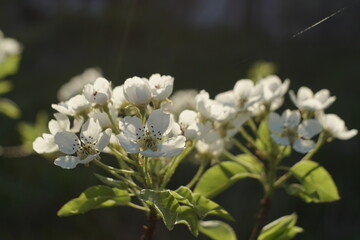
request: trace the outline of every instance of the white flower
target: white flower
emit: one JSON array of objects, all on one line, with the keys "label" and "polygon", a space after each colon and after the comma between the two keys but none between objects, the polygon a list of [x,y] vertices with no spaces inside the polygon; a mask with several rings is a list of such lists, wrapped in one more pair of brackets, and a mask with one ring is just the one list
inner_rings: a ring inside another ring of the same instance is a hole
[{"label": "white flower", "polygon": [[58,132],[67,131],[77,132],[81,126],[81,125],[83,121],[82,119],[75,119],[74,121],[74,125],[72,129],[70,129],[70,121],[66,115],[59,113],[54,113],[55,119],[50,120],[48,124],[48,128],[51,134],[47,133],[42,134],[42,137],[37,137],[33,143],[33,148],[36,152],[40,154],[45,153],[51,153],[59,150],[57,145],[56,145],[54,141],[54,137]]},{"label": "white flower", "polygon": [[314,95],[311,89],[310,89],[306,87],[301,87],[298,91],[296,97],[295,94],[292,90],[289,92],[291,99],[296,106],[300,109],[306,110],[313,111],[323,110],[330,106],[336,99],[336,97],[334,96],[330,97],[330,93],[328,89],[323,89],[319,91]]},{"label": "white flower", "polygon": [[299,111],[285,110],[281,117],[277,113],[271,112],[269,116],[268,124],[269,128],[272,133],[271,136],[273,140],[277,143],[281,145],[292,145],[297,152],[304,153],[308,152],[314,148],[315,143],[311,138],[321,132],[321,125],[317,120],[313,119],[305,120],[300,124],[301,119]]},{"label": "white flower", "polygon": [[287,78],[283,83],[282,83],[279,77],[275,75],[271,75],[264,78],[259,81],[258,85],[261,85],[263,93],[263,95],[262,93],[263,99],[262,99],[265,103],[269,103],[273,101],[278,98],[282,97],[287,92],[290,82]]},{"label": "white flower", "polygon": [[51,105],[53,109],[57,110],[59,112],[67,115],[74,116],[88,111],[92,104],[86,99],[84,95],[80,94],[71,98],[67,101],[58,103],[59,104],[53,104]]},{"label": "white flower", "polygon": [[205,136],[196,143],[196,148],[198,152],[204,154],[208,154],[216,157],[220,155],[224,148],[224,142],[222,138],[220,137],[219,133],[214,130],[210,130]]},{"label": "white flower", "polygon": [[198,93],[199,92],[193,89],[188,89],[186,90],[180,90],[175,92],[170,98],[172,105],[173,106],[169,107],[169,111],[173,113],[177,116],[185,109],[194,110],[196,109],[196,105],[195,98]]},{"label": "white flower", "polygon": [[115,107],[118,109],[122,108],[122,107],[127,101],[124,94],[124,86],[122,85],[114,88],[112,94],[112,101]]},{"label": "white flower", "polygon": [[190,110],[185,110],[180,113],[179,118],[179,123],[182,134],[186,137],[187,140],[191,140],[198,139],[202,137],[212,128],[212,124],[208,121],[204,123],[200,122],[198,118],[198,114],[194,111]]},{"label": "white flower", "polygon": [[96,79],[102,76],[101,70],[97,68],[87,68],[89,69],[85,69],[83,73],[79,75],[77,75],[71,78],[68,82],[61,86],[57,94],[58,100],[61,101],[65,101],[77,94],[81,92],[84,86],[85,85],[94,83]]},{"label": "white flower", "polygon": [[254,86],[254,84],[252,80],[244,79],[243,80],[239,80],[235,85],[233,90],[235,99],[238,107],[239,107],[241,111],[245,110],[252,105],[260,100],[262,96],[262,85],[260,85]]},{"label": "white flower", "polygon": [[[65,131],[56,133],[55,138],[55,142],[58,146],[60,151],[69,155],[58,157],[54,162],[54,164],[63,168],[68,169],[75,168],[78,163],[86,164],[98,157],[100,153],[108,144],[112,133],[111,129],[106,129],[103,133],[101,127],[98,121],[91,118],[81,127],[80,140],[75,133]],[[76,156],[72,156],[72,154],[76,154]]]},{"label": "white flower", "polygon": [[22,48],[19,42],[16,40],[12,38],[4,38],[4,36],[2,32],[0,30],[0,63],[4,62],[8,56],[21,54]]},{"label": "white flower", "polygon": [[231,118],[235,115],[236,111],[233,107],[230,107],[209,98],[209,94],[204,90],[202,90],[195,98],[197,111],[201,113],[204,117],[215,121],[223,121],[227,120]]},{"label": "white flower", "polygon": [[[266,107],[263,102],[256,102],[256,103],[251,106],[250,106],[248,110],[252,113],[252,116],[258,116],[265,112],[266,111]],[[273,100],[270,104],[270,111],[274,111],[281,107],[284,101],[284,99],[285,98],[281,97]]]},{"label": "white flower", "polygon": [[146,105],[151,101],[152,97],[151,88],[148,80],[144,78],[135,77],[127,79],[124,83],[124,87],[123,89],[125,98],[131,103],[135,104],[136,105],[142,105],[142,106]]},{"label": "white flower", "polygon": [[251,112],[245,111],[247,112],[243,112],[239,113],[233,118],[227,121],[219,122],[215,121],[214,123],[215,129],[221,134],[219,135],[225,139],[228,139],[232,137],[237,134],[240,128],[251,116]]},{"label": "white flower", "polygon": [[334,138],[337,138],[342,140],[346,140],[351,138],[358,134],[358,130],[355,129],[349,130],[348,130],[346,126],[345,127],[345,122],[339,117],[335,114],[318,114],[317,118],[322,126],[323,129]]},{"label": "white flower", "polygon": [[99,77],[101,78],[97,78],[93,84],[88,84],[84,86],[83,93],[85,97],[88,101],[92,103],[101,104],[101,105],[107,103],[111,98],[112,93],[111,92],[111,83],[107,80],[105,78]]},{"label": "white flower", "polygon": [[[98,109],[94,109],[93,111],[88,114],[88,116],[95,119],[99,121],[100,126],[105,129],[106,128],[112,128],[112,125],[110,120],[106,112],[102,112]],[[109,104],[108,106],[110,114],[112,118],[115,122],[117,122],[117,118],[118,112],[114,106]]]},{"label": "white flower", "polygon": [[173,89],[174,78],[170,76],[157,74],[154,74],[150,76],[149,81],[152,93],[152,97],[156,100],[160,101],[165,99],[169,97],[172,93]]},{"label": "white flower", "polygon": [[121,133],[117,136],[120,143],[128,153],[140,153],[145,156],[150,157],[157,157],[164,156],[168,157],[180,154],[184,148],[186,140],[184,136],[179,136],[169,137],[172,130],[172,122],[171,115],[163,112],[163,111],[159,109],[153,111],[150,115],[145,125],[142,125],[141,120],[135,116],[127,116],[121,120],[119,125],[120,127]]}]

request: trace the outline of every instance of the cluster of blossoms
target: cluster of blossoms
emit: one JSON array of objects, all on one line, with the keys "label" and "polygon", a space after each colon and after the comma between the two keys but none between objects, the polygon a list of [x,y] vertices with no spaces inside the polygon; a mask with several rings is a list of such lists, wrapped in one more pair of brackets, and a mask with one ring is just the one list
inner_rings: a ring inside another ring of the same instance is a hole
[{"label": "cluster of blossoms", "polygon": [[[50,153],[58,151],[69,155],[58,157],[54,163],[64,168],[73,168],[79,163],[86,164],[97,157],[101,151],[106,151],[108,144],[119,144],[124,151],[130,154],[139,153],[146,157],[171,157],[180,154],[185,147],[187,142],[196,142],[196,148],[199,154],[207,155],[213,158],[219,156],[229,141],[249,119],[268,115],[268,125],[271,132],[271,137],[277,144],[286,146],[291,145],[296,152],[307,153],[314,148],[315,142],[311,139],[321,132],[326,133],[328,138],[349,139],[357,134],[357,130],[347,130],[343,121],[336,114],[325,114],[324,109],[328,107],[335,101],[335,97],[330,95],[329,91],[324,89],[315,94],[308,88],[304,87],[300,88],[297,94],[290,90],[290,97],[299,110],[285,110],[281,116],[273,111],[279,108],[282,104],[289,87],[289,80],[281,81],[278,76],[272,75],[260,80],[255,84],[252,80],[244,79],[237,81],[233,89],[219,94],[213,100],[205,90],[198,92],[191,90],[177,93],[171,98],[174,81],[173,77],[157,74],[153,74],[149,79],[137,77],[127,79],[123,85],[112,88],[111,82],[102,77],[100,71],[93,69],[88,69],[81,75],[74,78],[59,91],[59,96],[63,101],[51,106],[59,112],[54,114],[55,118],[48,123],[50,133],[44,133],[42,137],[38,137],[33,144],[35,151],[39,153]],[[82,84],[82,93],[75,95],[80,89]],[[76,134],[80,132],[80,140]],[[71,125],[69,117],[73,119]],[[71,88],[72,92],[65,90]]]},{"label": "cluster of blossoms", "polygon": [[0,64],[6,61],[7,58],[11,56],[15,56],[20,54],[22,50],[22,48],[19,42],[12,38],[5,38],[1,30],[0,31]]}]

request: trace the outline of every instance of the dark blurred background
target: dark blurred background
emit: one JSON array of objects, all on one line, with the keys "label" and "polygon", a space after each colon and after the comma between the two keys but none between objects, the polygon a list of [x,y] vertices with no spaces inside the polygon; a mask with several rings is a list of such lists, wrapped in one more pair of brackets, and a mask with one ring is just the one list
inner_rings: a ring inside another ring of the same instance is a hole
[{"label": "dark blurred background", "polygon": [[[10,77],[16,87],[7,97],[15,101],[23,111],[22,120],[33,122],[38,111],[44,110],[52,114],[51,103],[57,103],[56,92],[61,85],[86,68],[96,66],[101,68],[106,78],[119,86],[128,77],[136,76],[148,77],[153,73],[175,75],[175,90],[187,88],[207,89],[213,98],[217,93],[231,89],[236,80],[246,77],[249,67],[259,59],[276,63],[279,77],[291,79],[291,89],[295,90],[304,85],[316,91],[327,87],[338,100],[326,111],[336,113],[345,120],[349,128],[359,128],[360,115],[359,108],[360,44],[360,1],[336,0],[221,0],[167,1],[65,0],[0,0],[0,29],[9,37],[13,37],[24,45],[23,56],[18,74]],[[93,211],[80,216],[61,218],[56,216],[57,210],[67,201],[79,195],[81,191],[98,182],[88,168],[80,166],[73,170],[63,170],[38,155],[22,158],[0,158],[0,239],[138,239],[145,219],[143,213],[129,208],[116,208]],[[274,201],[269,220],[294,212],[299,214],[298,225],[306,230],[295,239],[314,240],[325,239],[360,240],[360,218],[359,137],[346,141],[336,140],[326,145],[315,158],[332,174],[342,198],[338,202],[327,204],[306,204],[279,191]],[[215,199],[236,218],[237,222],[231,224],[237,233],[239,240],[247,238],[262,194],[259,186],[254,180],[242,180]],[[19,145],[19,138],[16,129],[17,122],[1,116],[0,145]],[[169,233],[160,222],[156,239],[194,239],[183,224]],[[171,184],[174,188],[188,181],[195,169],[193,163],[189,162],[180,167]],[[343,11],[319,25],[295,37],[293,35],[345,7]],[[288,97],[285,106],[294,108]],[[293,164],[295,160],[290,159],[288,164]]]}]

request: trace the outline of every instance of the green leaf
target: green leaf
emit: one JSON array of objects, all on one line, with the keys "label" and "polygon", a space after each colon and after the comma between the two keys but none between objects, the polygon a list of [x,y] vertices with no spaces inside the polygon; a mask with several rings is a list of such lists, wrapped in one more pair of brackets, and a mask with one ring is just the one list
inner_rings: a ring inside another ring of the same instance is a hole
[{"label": "green leaf", "polygon": [[81,193],[79,197],[72,200],[65,204],[58,212],[58,216],[68,216],[85,213],[90,210],[99,208],[126,205],[130,202],[130,198],[127,191],[119,189],[113,188],[107,186],[99,185],[97,186],[93,186],[87,189],[82,193]]},{"label": "green leaf", "polygon": [[5,62],[2,62],[0,65],[0,79],[8,75],[14,74],[17,72],[19,63],[21,58],[21,56],[19,55],[14,55],[6,58]]},{"label": "green leaf", "polygon": [[156,191],[148,189],[143,189],[140,193],[140,199],[144,200],[147,204],[153,205],[162,218],[164,222],[164,223],[169,230],[172,230],[177,220],[177,217],[180,206],[178,202],[174,196],[170,193],[170,190],[160,191]]},{"label": "green leaf", "polygon": [[10,100],[9,99],[1,98],[0,101],[0,113],[2,113],[5,115],[6,115],[11,118],[15,119],[19,118],[21,114],[20,110],[16,104]]},{"label": "green leaf", "polygon": [[0,95],[8,92],[12,90],[13,86],[11,82],[9,81],[1,81],[0,84]]},{"label": "green leaf", "polygon": [[199,218],[202,219],[206,217],[208,215],[215,215],[231,221],[234,221],[234,219],[229,213],[216,203],[200,194],[196,193],[192,193],[190,189],[186,187],[182,186],[179,188],[175,191],[176,192],[172,191],[170,192],[175,193],[175,198],[180,202],[194,208],[195,211]]},{"label": "green leaf", "polygon": [[199,232],[198,227],[198,217],[195,211],[192,207],[186,206],[180,206],[179,210],[178,208],[178,213],[176,223],[174,224],[185,224],[194,236],[197,237]]},{"label": "green leaf", "polygon": [[237,240],[236,235],[234,231],[231,227],[231,226],[221,221],[200,221],[199,224],[199,229],[201,233],[209,237],[210,239],[215,240]]},{"label": "green leaf", "polygon": [[127,189],[127,185],[123,182],[109,177],[106,177],[96,173],[94,173],[95,177],[97,178],[103,183],[109,186],[114,187],[121,189]]},{"label": "green leaf", "polygon": [[194,190],[194,193],[198,193],[204,196],[204,197],[211,198],[215,196],[225,190],[237,181],[241,179],[249,176],[249,172],[240,164],[236,162],[232,161],[226,161],[218,164],[208,169],[203,175],[198,182]]},{"label": "green leaf", "polygon": [[295,226],[295,224],[297,220],[297,216],[294,212],[293,214],[285,216],[282,217],[266,225],[262,230],[259,237],[258,236],[258,240],[289,240],[299,233],[303,231],[303,229],[299,227]]},{"label": "green leaf", "polygon": [[259,162],[251,156],[247,154],[240,154],[236,156],[236,161],[243,165],[248,171],[253,173],[260,174],[264,172],[264,166]]},{"label": "green leaf", "polygon": [[298,192],[294,192],[307,202],[317,202],[315,203],[324,202],[330,202],[335,201],[340,199],[337,188],[330,174],[321,166],[318,163],[308,160],[304,161],[301,161],[294,165],[291,169],[292,174],[299,180],[303,187],[303,189],[296,185],[292,185],[292,188],[297,187]]}]

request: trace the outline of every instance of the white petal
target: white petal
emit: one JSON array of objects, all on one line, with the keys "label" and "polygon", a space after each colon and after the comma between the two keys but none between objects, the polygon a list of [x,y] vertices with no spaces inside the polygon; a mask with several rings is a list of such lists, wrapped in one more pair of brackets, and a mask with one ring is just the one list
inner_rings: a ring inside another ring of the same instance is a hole
[{"label": "white petal", "polygon": [[151,149],[147,149],[144,151],[140,152],[143,156],[150,157],[159,157],[163,155],[163,153],[159,151],[152,151]]},{"label": "white petal", "polygon": [[343,130],[343,131],[338,133],[336,137],[339,139],[343,140],[347,140],[357,135],[358,131],[359,130],[354,129],[347,131],[348,130]]},{"label": "white petal", "polygon": [[300,108],[307,110],[314,111],[320,110],[324,108],[323,107],[321,103],[318,100],[311,98],[309,99],[308,99],[304,101],[300,104]]},{"label": "white petal", "polygon": [[69,108],[68,103],[64,102],[61,102],[57,104],[52,104],[51,106],[52,108],[60,113],[66,114],[68,115],[72,115],[75,113],[70,109]]},{"label": "white petal", "polygon": [[147,79],[145,79],[137,77],[127,79],[124,83],[124,95],[127,100],[132,103],[138,105],[144,105],[148,104],[151,100],[152,96],[151,92],[151,88]]},{"label": "white petal", "polygon": [[102,130],[101,125],[100,127],[99,121],[93,118],[89,118],[82,127],[81,130],[80,137],[82,142],[87,143],[93,143],[97,141]]},{"label": "white petal", "polygon": [[69,109],[71,109],[73,113],[74,112],[78,113],[90,107],[91,105],[91,103],[86,99],[84,95],[80,94],[77,95],[73,97],[68,100]]},{"label": "white petal", "polygon": [[163,153],[163,156],[169,157],[171,156],[175,156],[179,154],[184,150],[186,138],[183,136],[178,136],[176,137],[170,138],[165,141],[161,144],[158,144],[158,151]]},{"label": "white petal", "polygon": [[297,151],[298,152],[302,153],[306,153],[310,151],[314,148],[315,144],[315,142],[311,140],[296,139],[293,145],[293,149]]},{"label": "white petal", "polygon": [[107,129],[103,132],[100,135],[97,143],[95,147],[95,149],[101,152],[109,143],[112,132],[113,131],[109,128]]},{"label": "white petal", "polygon": [[333,96],[329,98],[323,103],[322,109],[325,109],[331,105],[336,99],[336,98],[337,97]]},{"label": "white petal", "polygon": [[127,116],[120,121],[119,122],[119,127],[122,132],[125,136],[131,140],[135,140],[144,135],[144,127],[141,122],[141,121],[138,117],[134,116]]},{"label": "white petal", "polygon": [[286,146],[290,145],[289,139],[286,137],[281,137],[275,134],[271,134],[272,139],[277,143],[277,144]]},{"label": "white petal", "polygon": [[84,159],[79,161],[81,162],[78,163],[85,164],[86,164],[90,162],[94,159],[100,155],[98,154],[92,154],[94,155],[89,155]]},{"label": "white petal", "polygon": [[75,133],[79,132],[84,122],[84,120],[81,116],[80,118],[75,118],[73,121],[73,126],[71,130],[71,132],[75,132]]},{"label": "white petal", "polygon": [[315,94],[314,98],[321,102],[322,103],[326,102],[326,100],[330,97],[330,93],[328,89],[323,89],[319,91]]},{"label": "white petal", "polygon": [[61,167],[65,169],[71,169],[76,167],[80,162],[80,158],[72,156],[60,156],[62,157],[58,157],[54,162],[54,164]]},{"label": "white petal", "polygon": [[189,110],[185,110],[181,112],[179,116],[179,123],[182,127],[183,129],[184,127],[186,128],[195,122],[196,122],[197,118],[197,113],[195,111]]},{"label": "white petal", "polygon": [[272,112],[269,114],[268,125],[271,132],[276,132],[274,133],[282,132],[283,128],[281,119],[279,114]]},{"label": "white petal", "polygon": [[308,119],[310,120],[306,120],[301,123],[298,128],[298,134],[302,137],[306,139],[309,139],[321,132],[322,128],[320,124],[317,120],[313,119]]},{"label": "white petal", "polygon": [[288,109],[284,111],[281,117],[282,122],[284,126],[290,128],[294,128],[298,126],[300,122],[301,118],[300,112],[296,110],[292,111]]},{"label": "white petal", "polygon": [[161,109],[157,109],[152,112],[149,117],[147,123],[147,128],[152,135],[153,137],[165,136],[170,132],[172,128],[171,123],[171,115],[162,111]]},{"label": "white petal", "polygon": [[237,99],[236,101],[234,93],[232,90],[228,90],[230,91],[223,92],[216,95],[214,99],[216,101],[228,106],[235,107],[236,105]]},{"label": "white petal", "polygon": [[121,133],[117,136],[117,137],[121,146],[127,151],[125,152],[132,153],[138,153],[139,151],[139,147],[140,147],[138,143],[133,141],[126,136],[125,136],[123,132]]},{"label": "white petal", "polygon": [[299,108],[297,97],[296,98],[295,94],[293,90],[290,90],[289,93],[290,98],[294,104],[295,106]]},{"label": "white petal", "polygon": [[235,97],[238,100],[245,100],[249,99],[251,94],[254,87],[254,84],[252,80],[247,79],[244,79],[237,81],[233,89]]},{"label": "white petal", "polygon": [[54,140],[57,145],[58,145],[60,151],[66,154],[71,154],[75,153],[78,149],[80,144],[80,142],[78,138],[74,133],[68,132],[59,132],[57,133],[56,134]]},{"label": "white petal", "polygon": [[311,89],[307,87],[303,87],[305,86],[301,87],[298,91],[297,96],[297,101],[299,105],[303,104],[301,103],[308,99],[313,98],[313,93]]},{"label": "white petal", "polygon": [[44,133],[42,136],[43,137],[37,137],[33,143],[33,148],[36,152],[40,154],[45,153],[51,153],[59,150],[57,145],[55,144],[53,135]]},{"label": "white petal", "polygon": [[151,87],[152,95],[156,100],[162,100],[168,98],[171,94],[173,90],[173,86],[174,78],[170,76],[165,75],[161,76],[160,74],[152,74],[149,79],[149,83]]},{"label": "white petal", "polygon": [[118,108],[126,102],[128,102],[127,101],[124,95],[123,85],[122,85],[114,88],[112,94],[112,100],[115,106]]}]

